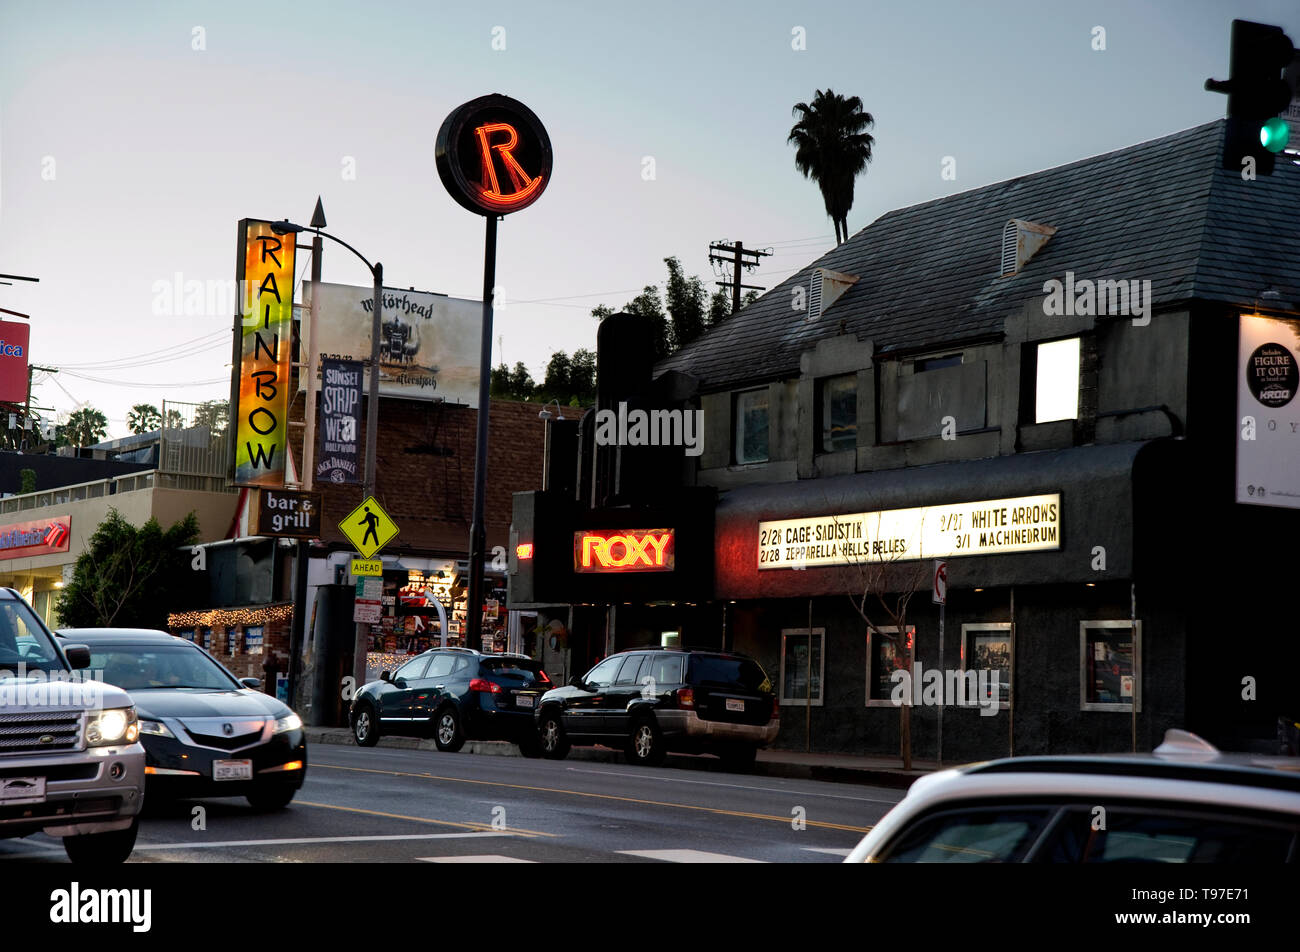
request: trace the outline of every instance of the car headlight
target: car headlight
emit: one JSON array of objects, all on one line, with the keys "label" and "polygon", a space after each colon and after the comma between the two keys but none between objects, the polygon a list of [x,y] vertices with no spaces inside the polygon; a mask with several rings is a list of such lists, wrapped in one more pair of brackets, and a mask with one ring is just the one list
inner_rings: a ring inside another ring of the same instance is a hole
[{"label": "car headlight", "polygon": [[136,711],[134,707],[108,709],[95,713],[89,714],[86,729],[86,739],[89,746],[103,746],[126,743],[134,743],[138,738],[140,730]]},{"label": "car headlight", "polygon": [[165,737],[176,737],[165,724],[160,721],[145,719],[139,720],[139,733]]},{"label": "car headlight", "polygon": [[274,724],[274,729],[273,733],[280,733],[293,730],[302,729],[303,723],[299,715],[292,712],[288,715],[277,719]]}]

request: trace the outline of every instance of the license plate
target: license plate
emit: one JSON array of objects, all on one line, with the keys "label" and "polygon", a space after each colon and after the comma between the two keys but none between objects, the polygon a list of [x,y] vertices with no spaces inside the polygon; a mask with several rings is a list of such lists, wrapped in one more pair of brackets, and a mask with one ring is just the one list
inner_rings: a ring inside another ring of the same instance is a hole
[{"label": "license plate", "polygon": [[218,781],[241,780],[251,780],[253,777],[251,760],[221,760],[213,762],[214,780]]},{"label": "license plate", "polygon": [[745,707],[745,702],[741,699],[726,698],[725,703],[727,711],[740,712],[744,713]]},{"label": "license plate", "polygon": [[535,698],[532,696],[518,695],[516,698],[516,707],[533,709],[535,705]]},{"label": "license plate", "polygon": [[10,804],[23,804],[43,801],[45,797],[46,777],[12,777],[0,780],[0,801]]}]

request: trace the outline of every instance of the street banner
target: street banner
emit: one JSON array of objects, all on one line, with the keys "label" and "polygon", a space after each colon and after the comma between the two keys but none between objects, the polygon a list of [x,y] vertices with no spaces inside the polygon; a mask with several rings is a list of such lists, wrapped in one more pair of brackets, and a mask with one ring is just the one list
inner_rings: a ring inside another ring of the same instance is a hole
[{"label": "street banner", "polygon": [[28,370],[28,352],[30,328],[26,323],[0,321],[0,401],[21,404],[27,402]]},{"label": "street banner", "polygon": [[239,223],[239,258],[236,277],[242,289],[237,327],[240,349],[232,372],[236,375],[232,405],[236,428],[234,478],[235,485],[283,489],[286,458],[290,362],[292,347],[295,241],[293,235],[277,236],[267,221],[244,219]]},{"label": "street banner", "polygon": [[[433,293],[385,288],[382,297],[379,392],[381,396],[440,401],[478,407],[482,303]],[[371,352],[373,288],[321,282],[317,320],[317,351],[323,359],[368,360]],[[318,290],[311,281],[303,281],[303,314]],[[368,370],[362,372],[362,390],[369,392]],[[308,332],[303,330],[305,348]],[[305,377],[299,386],[305,388]]]},{"label": "street banner", "polygon": [[1300,467],[1296,467],[1296,450],[1300,440],[1300,401],[1295,398],[1300,385],[1300,321],[1242,314],[1240,318],[1238,378],[1238,429],[1236,469],[1236,502],[1300,509]]},{"label": "street banner", "polygon": [[360,482],[358,439],[362,386],[363,365],[360,361],[331,359],[321,360],[321,381],[314,481],[338,484],[355,484]]}]

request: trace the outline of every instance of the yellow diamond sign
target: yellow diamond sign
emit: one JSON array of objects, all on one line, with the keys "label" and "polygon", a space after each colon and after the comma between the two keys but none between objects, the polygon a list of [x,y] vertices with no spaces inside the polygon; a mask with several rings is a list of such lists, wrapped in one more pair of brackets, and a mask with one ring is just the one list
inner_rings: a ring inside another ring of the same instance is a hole
[{"label": "yellow diamond sign", "polygon": [[399,533],[399,528],[372,496],[367,498],[339,523],[339,528],[354,546],[363,559],[369,559],[380,549]]}]

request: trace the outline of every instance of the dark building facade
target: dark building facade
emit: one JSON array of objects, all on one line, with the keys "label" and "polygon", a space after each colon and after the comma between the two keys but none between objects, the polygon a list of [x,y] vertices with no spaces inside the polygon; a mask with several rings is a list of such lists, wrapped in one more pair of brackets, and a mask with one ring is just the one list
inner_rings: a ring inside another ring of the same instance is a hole
[{"label": "dark building facade", "polygon": [[[1300,514],[1285,488],[1300,469],[1300,448],[1275,450],[1262,478],[1240,487],[1236,473],[1249,427],[1287,427],[1282,411],[1238,401],[1246,366],[1239,352],[1246,322],[1263,318],[1293,354],[1300,352],[1299,166],[1281,161],[1272,177],[1249,181],[1219,167],[1221,121],[1031,175],[888,213],[656,367],[638,395],[649,406],[701,411],[703,450],[596,446],[591,412],[581,425],[579,474],[570,496],[516,495],[514,532],[534,563],[578,564],[577,536],[600,509],[600,525],[625,530],[663,529],[680,494],[712,494],[711,515],[680,510],[677,526],[708,525],[712,538],[703,554],[676,550],[695,578],[623,565],[626,588],[577,571],[546,579],[512,561],[512,595],[567,631],[554,661],[578,672],[599,654],[669,638],[748,652],[766,666],[783,696],[781,747],[866,753],[898,752],[901,698],[910,697],[913,754],[937,756],[941,710],[945,761],[1024,753],[1152,749],[1168,727],[1186,727],[1227,748],[1268,749],[1280,716],[1298,716],[1300,643],[1287,592],[1300,564],[1294,545]],[[927,669],[960,690],[984,671],[984,694],[901,689]],[[936,561],[946,561],[947,605],[932,602]],[[620,492],[619,475],[631,469],[656,476]],[[603,393],[598,411],[635,397]],[[708,597],[690,590],[704,578]]]}]

